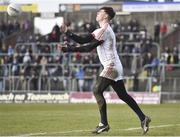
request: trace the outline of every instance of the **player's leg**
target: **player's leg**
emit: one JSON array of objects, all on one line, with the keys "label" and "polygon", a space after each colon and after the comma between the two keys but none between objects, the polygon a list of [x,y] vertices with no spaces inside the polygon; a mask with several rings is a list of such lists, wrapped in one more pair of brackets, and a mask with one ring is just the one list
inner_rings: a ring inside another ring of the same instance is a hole
[{"label": "player's leg", "polygon": [[104,90],[112,83],[112,80],[102,77],[98,77],[100,78],[98,79],[93,91],[95,97],[97,102],[100,114],[101,120],[100,124],[99,124],[93,132],[94,133],[100,133],[104,131],[108,131],[109,129],[109,127],[107,117],[106,103],[105,99],[103,95]]},{"label": "player's leg", "polygon": [[115,91],[119,97],[121,99],[130,106],[133,110],[138,116],[141,122],[141,125],[143,129],[143,133],[146,133],[149,129],[149,125],[150,121],[151,121],[149,117],[145,116],[145,115],[139,107],[135,100],[128,94],[125,88],[123,80],[119,80],[119,81],[113,83],[112,86]]}]

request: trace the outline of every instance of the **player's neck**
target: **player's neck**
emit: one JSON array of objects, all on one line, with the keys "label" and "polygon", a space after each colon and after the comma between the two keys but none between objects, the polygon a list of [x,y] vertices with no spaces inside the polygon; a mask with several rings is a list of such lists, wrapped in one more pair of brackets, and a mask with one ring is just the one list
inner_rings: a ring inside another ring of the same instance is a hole
[{"label": "player's neck", "polygon": [[101,20],[103,21],[99,21],[99,26],[102,27],[106,24],[109,24],[109,21],[105,20]]}]

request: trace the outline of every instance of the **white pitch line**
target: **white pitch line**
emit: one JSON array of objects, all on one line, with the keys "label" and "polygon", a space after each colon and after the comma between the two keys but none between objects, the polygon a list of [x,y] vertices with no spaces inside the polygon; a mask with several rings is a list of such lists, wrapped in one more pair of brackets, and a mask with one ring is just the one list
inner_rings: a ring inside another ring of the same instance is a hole
[{"label": "white pitch line", "polygon": [[[166,125],[160,125],[154,126],[150,126],[150,129],[157,128],[170,127],[176,126],[180,126],[180,124],[170,124]],[[137,130],[142,128],[137,127],[139,128],[131,128],[123,129],[127,131],[133,130]]]},{"label": "white pitch line", "polygon": [[91,132],[93,130],[71,130],[71,131],[57,132],[52,132],[48,134],[62,134],[75,133],[87,132]]},{"label": "white pitch line", "polygon": [[28,136],[26,137],[30,136],[43,135],[49,134],[46,132],[39,132],[37,133],[32,133],[20,135],[16,135],[19,136],[25,137]]},{"label": "white pitch line", "polygon": [[[59,134],[63,134],[74,133],[89,132],[93,130],[87,130],[89,129],[85,130],[73,130],[58,132],[48,132],[50,133],[46,132],[33,133],[21,135],[18,136],[34,136],[42,135],[46,135],[50,134],[48,135]],[[176,126],[180,126],[180,124],[169,124],[165,125],[160,125],[154,126],[150,126],[150,129],[156,128],[171,127]],[[135,128],[120,129],[112,129],[115,130],[130,131],[142,129],[139,127],[133,127]]]},{"label": "white pitch line", "polygon": [[48,132],[50,133],[45,132],[33,133],[26,134],[20,135],[18,136],[36,136],[41,135],[52,134],[50,135],[55,134],[62,134],[75,133],[85,132],[89,132],[92,130],[71,130],[71,131],[57,132]]}]

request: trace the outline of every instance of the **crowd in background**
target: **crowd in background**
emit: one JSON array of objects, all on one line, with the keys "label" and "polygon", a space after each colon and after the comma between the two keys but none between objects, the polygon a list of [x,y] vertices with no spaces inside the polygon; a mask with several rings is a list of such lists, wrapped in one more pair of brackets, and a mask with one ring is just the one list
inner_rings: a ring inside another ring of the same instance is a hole
[{"label": "crowd in background", "polygon": [[[95,50],[89,54],[75,53],[74,54],[68,53],[63,53],[58,49],[58,45],[66,43],[76,46],[74,42],[66,37],[66,35],[62,34],[58,25],[55,25],[50,33],[44,36],[37,34],[33,34],[26,37],[18,36],[15,46],[10,45],[7,47],[1,45],[0,53],[7,54],[6,56],[0,56],[1,69],[0,70],[0,76],[22,76],[28,81],[30,77],[32,81],[32,90],[38,90],[38,78],[41,77],[41,83],[42,81],[41,89],[46,90],[47,82],[47,78],[52,77],[52,79],[56,84],[57,79],[53,77],[70,77],[75,80],[77,84],[72,84],[76,90],[81,91],[92,91],[92,84],[101,68],[101,66],[97,54]],[[151,65],[148,69],[149,75],[151,75],[152,68],[156,68],[156,67],[162,60],[158,58],[156,53],[157,47],[152,43],[156,42],[159,43],[160,38],[161,34],[163,37],[167,32],[167,28],[166,24],[161,25],[157,23],[155,25],[154,38],[147,32],[146,27],[138,22],[138,21],[134,19],[129,22],[124,24],[112,23],[111,25],[113,29],[116,34],[117,40],[117,49],[120,55],[123,64],[125,69],[130,70],[127,74],[132,75],[130,74],[136,75],[141,68],[146,65]],[[27,29],[30,27],[30,23],[27,21],[21,26],[17,20],[13,23],[9,21],[7,25],[1,20],[0,31],[0,38],[2,39],[7,36],[11,34],[19,31],[22,29]],[[68,22],[69,27],[71,28],[73,32],[78,32],[79,34],[83,34],[89,32],[91,33],[97,26],[97,25],[90,22],[81,23],[81,25],[75,24],[71,22]],[[178,56],[179,52],[177,47],[175,47],[172,52],[167,46],[163,52],[163,61],[169,64],[174,63],[176,64],[179,63],[179,58]],[[68,90],[68,79],[62,79],[62,85],[64,86],[59,86],[58,90]]]},{"label": "crowd in background", "polygon": [[12,20],[8,20],[6,23],[4,20],[1,20],[0,23],[0,39],[3,39],[12,34],[23,30],[27,30],[31,28],[31,24],[29,20],[25,20],[25,21],[21,23],[17,20],[11,21]]}]

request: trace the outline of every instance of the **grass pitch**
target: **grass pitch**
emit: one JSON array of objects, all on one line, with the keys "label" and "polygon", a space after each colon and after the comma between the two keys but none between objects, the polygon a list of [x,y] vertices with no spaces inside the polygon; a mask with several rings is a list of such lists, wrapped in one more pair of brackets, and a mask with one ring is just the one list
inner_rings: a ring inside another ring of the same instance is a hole
[{"label": "grass pitch", "polygon": [[[99,116],[98,109],[96,104],[0,104],[0,136],[95,136],[91,132],[99,122]],[[146,134],[149,136],[180,136],[180,104],[163,104],[159,105],[140,105],[143,111],[153,119],[150,125],[150,131]],[[142,136],[142,132],[140,128],[140,123],[138,118],[132,110],[125,104],[108,104],[108,113],[109,123],[111,128],[109,132],[102,133],[100,136]]]}]

